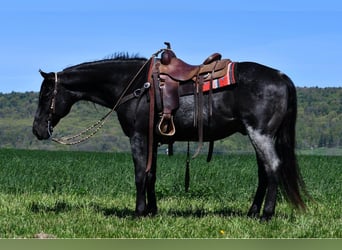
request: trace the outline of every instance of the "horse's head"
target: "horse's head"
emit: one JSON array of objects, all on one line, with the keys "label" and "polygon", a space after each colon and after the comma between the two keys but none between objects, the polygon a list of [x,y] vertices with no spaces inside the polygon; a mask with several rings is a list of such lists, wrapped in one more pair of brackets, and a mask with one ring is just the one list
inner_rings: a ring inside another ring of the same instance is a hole
[{"label": "horse's head", "polygon": [[60,120],[60,119],[67,115],[75,101],[71,92],[65,89],[61,81],[59,74],[55,73],[46,73],[40,70],[40,73],[44,79],[41,86],[39,97],[39,101],[34,120],[33,125],[33,134],[40,140],[47,139],[51,137],[54,125],[55,127]]},{"label": "horse's head", "polygon": [[[134,81],[129,84],[133,87],[139,86],[137,88],[141,87],[146,80],[148,67],[141,67],[146,65],[146,58],[127,58],[120,55],[112,59],[108,59],[80,64],[66,68],[62,71],[57,73],[46,73],[40,70],[40,74],[44,77],[41,87],[38,106],[33,124],[33,133],[37,138],[41,140],[50,138],[52,133],[53,127],[57,125],[59,121],[69,113],[71,108],[74,103],[80,100],[84,100],[93,102],[112,109],[116,99],[122,95],[127,83],[132,81],[132,76],[138,73],[139,77]],[[144,71],[140,73],[142,68]]]}]

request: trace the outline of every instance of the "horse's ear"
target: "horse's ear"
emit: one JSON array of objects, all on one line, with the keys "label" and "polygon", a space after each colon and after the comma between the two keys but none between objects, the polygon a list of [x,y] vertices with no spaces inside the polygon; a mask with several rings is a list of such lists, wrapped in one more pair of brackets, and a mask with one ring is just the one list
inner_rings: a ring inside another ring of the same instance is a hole
[{"label": "horse's ear", "polygon": [[40,69],[39,68],[39,72],[44,79],[47,78],[48,74],[44,72]]}]

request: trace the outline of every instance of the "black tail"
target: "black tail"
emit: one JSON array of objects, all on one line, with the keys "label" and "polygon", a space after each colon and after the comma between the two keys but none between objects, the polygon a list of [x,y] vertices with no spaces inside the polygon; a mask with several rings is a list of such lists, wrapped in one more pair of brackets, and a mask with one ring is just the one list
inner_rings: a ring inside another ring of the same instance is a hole
[{"label": "black tail", "polygon": [[276,138],[276,147],[277,153],[281,161],[280,174],[280,180],[283,192],[287,199],[297,208],[305,209],[306,206],[303,200],[302,195],[307,195],[306,187],[301,175],[298,165],[295,153],[295,129],[297,114],[297,100],[296,91],[295,87],[292,82],[288,77],[284,76],[286,82],[288,86],[288,106],[287,113],[277,133]]}]

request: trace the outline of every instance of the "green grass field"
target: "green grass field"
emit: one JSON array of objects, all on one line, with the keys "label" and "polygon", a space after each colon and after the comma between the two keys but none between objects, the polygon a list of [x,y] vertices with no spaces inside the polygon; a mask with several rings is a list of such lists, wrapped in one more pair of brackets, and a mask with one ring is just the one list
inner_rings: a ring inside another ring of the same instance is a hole
[{"label": "green grass field", "polygon": [[342,238],[342,217],[341,213],[342,195],[342,156],[299,156],[299,163],[309,191],[315,201],[307,200],[308,210],[305,214],[297,212],[279,195],[276,215],[272,221],[265,223],[245,217],[251,203],[257,184],[257,171],[255,157],[251,155],[223,155],[215,156],[211,163],[207,164],[203,155],[191,162],[191,179],[189,193],[184,192],[184,177],[185,155],[177,155],[170,158],[164,155],[159,155],[157,181],[156,185],[159,213],[156,217],[136,218],[133,215],[135,204],[135,192],[133,166],[130,153],[102,153],[16,150],[0,149],[0,238],[33,238],[44,233],[47,237],[66,238]]}]

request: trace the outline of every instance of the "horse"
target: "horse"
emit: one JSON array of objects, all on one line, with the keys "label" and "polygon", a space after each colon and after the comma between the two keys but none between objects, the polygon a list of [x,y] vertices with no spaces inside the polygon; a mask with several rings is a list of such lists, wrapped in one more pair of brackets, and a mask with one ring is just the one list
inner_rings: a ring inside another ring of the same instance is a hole
[{"label": "horse", "polygon": [[[258,185],[247,216],[265,221],[269,220],[275,215],[276,199],[279,188],[289,203],[299,210],[306,210],[306,205],[303,198],[306,193],[306,188],[295,156],[295,128],[297,112],[297,104],[296,89],[294,84],[288,76],[280,71],[255,62],[236,62],[236,68],[235,72],[236,84],[228,86],[213,92],[210,103],[208,98],[204,98],[203,119],[203,141],[208,142],[223,139],[235,133],[239,133],[248,136],[255,150],[258,172]],[[163,142],[164,138],[157,133],[155,128],[158,115],[157,111],[152,126],[153,137],[149,136],[150,126],[150,110],[151,98],[155,98],[149,93],[150,84],[148,75],[154,61],[136,56],[121,55],[112,58],[84,63],[69,67],[61,71],[47,73],[40,70],[43,80],[40,91],[38,105],[33,124],[33,133],[39,140],[48,139],[52,136],[53,129],[70,111],[73,104],[81,100],[89,101],[107,107],[116,112],[120,124],[125,135],[129,138],[134,166],[136,193],[135,212],[136,216],[156,215],[158,210],[155,188],[157,163],[157,153],[158,143]],[[194,117],[195,103],[193,95],[186,95],[179,98],[179,107],[174,113],[174,124],[177,129],[171,141],[199,141],[198,129],[194,127]],[[151,155],[151,166],[147,169],[148,156]],[[207,113],[211,104],[212,114],[211,118]]]}]

